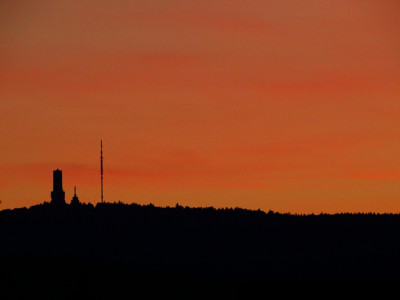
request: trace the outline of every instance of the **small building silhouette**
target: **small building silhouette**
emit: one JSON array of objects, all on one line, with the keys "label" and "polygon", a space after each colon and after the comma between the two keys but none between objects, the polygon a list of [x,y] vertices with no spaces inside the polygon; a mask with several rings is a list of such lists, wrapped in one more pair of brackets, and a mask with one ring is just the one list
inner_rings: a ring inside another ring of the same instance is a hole
[{"label": "small building silhouette", "polygon": [[79,198],[77,197],[76,190],[76,185],[74,188],[74,195],[71,201],[71,205],[75,206],[80,204]]},{"label": "small building silhouette", "polygon": [[51,193],[51,204],[56,205],[64,205],[65,203],[65,192],[63,191],[62,182],[62,171],[58,169],[53,171],[53,190]]}]

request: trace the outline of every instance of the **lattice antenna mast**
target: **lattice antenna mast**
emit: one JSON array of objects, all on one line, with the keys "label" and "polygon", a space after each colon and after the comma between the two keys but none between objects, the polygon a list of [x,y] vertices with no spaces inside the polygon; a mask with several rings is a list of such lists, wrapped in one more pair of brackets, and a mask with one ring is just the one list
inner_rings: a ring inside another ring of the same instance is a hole
[{"label": "lattice antenna mast", "polygon": [[103,194],[103,156],[102,143],[102,139],[101,141],[101,157],[100,155],[101,167],[100,169],[101,173],[101,203],[104,203]]}]

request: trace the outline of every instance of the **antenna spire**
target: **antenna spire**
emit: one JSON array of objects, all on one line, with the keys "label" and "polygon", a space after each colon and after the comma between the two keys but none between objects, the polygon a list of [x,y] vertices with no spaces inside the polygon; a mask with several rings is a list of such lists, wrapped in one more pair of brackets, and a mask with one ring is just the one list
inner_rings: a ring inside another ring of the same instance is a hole
[{"label": "antenna spire", "polygon": [[103,156],[102,143],[102,139],[101,141],[101,157],[100,155],[101,167],[100,169],[101,173],[101,203],[104,203],[103,194]]}]

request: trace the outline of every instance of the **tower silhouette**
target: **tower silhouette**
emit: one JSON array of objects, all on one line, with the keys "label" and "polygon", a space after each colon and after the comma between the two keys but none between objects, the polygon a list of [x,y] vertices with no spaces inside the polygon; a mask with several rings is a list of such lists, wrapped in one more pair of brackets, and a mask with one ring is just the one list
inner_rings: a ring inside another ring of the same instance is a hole
[{"label": "tower silhouette", "polygon": [[62,182],[62,171],[58,169],[53,171],[53,190],[51,193],[51,203],[55,205],[61,205],[65,204],[65,192],[63,191]]},{"label": "tower silhouette", "polygon": [[103,192],[103,154],[102,139],[101,142],[101,150],[100,161],[101,165],[100,165],[101,181],[101,203],[104,203]]},{"label": "tower silhouette", "polygon": [[80,203],[79,199],[76,193],[76,187],[74,187],[74,195],[71,201],[71,205],[79,205]]}]

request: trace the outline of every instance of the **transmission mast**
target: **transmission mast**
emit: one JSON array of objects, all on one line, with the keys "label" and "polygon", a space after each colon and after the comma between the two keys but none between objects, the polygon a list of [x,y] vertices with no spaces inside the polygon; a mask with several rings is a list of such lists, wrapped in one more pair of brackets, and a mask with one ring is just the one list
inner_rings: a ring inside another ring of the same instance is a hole
[{"label": "transmission mast", "polygon": [[102,139],[101,141],[101,157],[100,155],[101,166],[100,170],[101,172],[101,203],[104,203],[103,194],[103,158],[102,143]]}]

